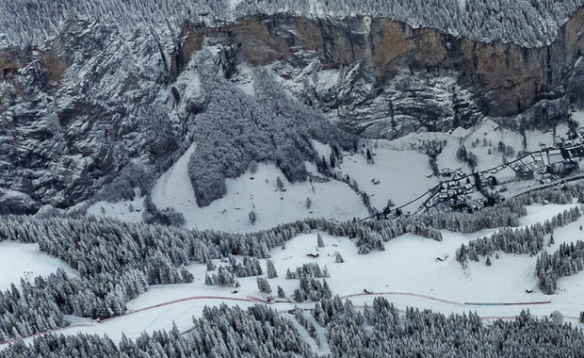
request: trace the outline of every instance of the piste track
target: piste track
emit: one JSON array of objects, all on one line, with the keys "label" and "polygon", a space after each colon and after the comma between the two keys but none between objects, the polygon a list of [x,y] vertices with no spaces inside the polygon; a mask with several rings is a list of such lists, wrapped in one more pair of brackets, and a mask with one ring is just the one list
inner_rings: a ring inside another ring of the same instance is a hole
[{"label": "piste track", "polygon": [[[121,315],[89,323],[84,323],[76,324],[36,333],[22,337],[23,339],[36,337],[44,334],[60,332],[79,327],[91,327],[132,315],[158,308],[185,302],[207,300],[207,301],[230,302],[262,303],[271,305],[286,304],[314,304],[320,301],[305,301],[301,303],[287,300],[274,300],[269,302],[264,298],[253,297],[249,296],[245,298],[225,296],[215,296],[206,295],[202,296],[192,296],[168,301],[149,306],[134,310],[130,310]],[[399,292],[389,291],[387,292],[357,293],[340,296],[341,299],[349,299],[358,297],[397,296],[408,296],[461,307],[466,306],[521,306],[542,305],[551,304],[551,300],[546,301],[526,302],[496,302],[492,303],[486,302],[459,302],[440,298],[428,295],[406,292]],[[516,318],[513,316],[491,316],[480,318],[484,320],[501,319],[511,319]],[[0,347],[15,341],[11,339],[0,343]],[[565,318],[578,320],[578,317],[565,316]]]}]

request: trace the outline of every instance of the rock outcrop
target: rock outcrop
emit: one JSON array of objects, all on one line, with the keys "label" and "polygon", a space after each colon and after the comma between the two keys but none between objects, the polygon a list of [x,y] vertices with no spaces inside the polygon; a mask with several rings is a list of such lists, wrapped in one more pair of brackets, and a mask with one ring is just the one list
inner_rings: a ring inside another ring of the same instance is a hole
[{"label": "rock outcrop", "polygon": [[432,76],[457,73],[457,84],[471,89],[484,114],[496,116],[514,115],[524,111],[539,100],[561,97],[576,60],[581,56],[584,43],[582,36],[584,17],[584,9],[580,9],[561,29],[553,45],[537,48],[525,48],[514,44],[502,43],[486,43],[444,34],[432,29],[414,29],[404,24],[384,18],[355,17],[342,20],[330,19],[310,19],[285,15],[263,16],[251,16],[220,28],[212,28],[201,26],[185,26],[184,57],[188,58],[192,53],[202,47],[204,37],[233,48],[236,63],[248,63],[258,67],[278,62],[286,62],[306,66],[313,59],[319,59],[326,68],[349,68],[359,61],[371,66],[377,73],[376,86],[380,87],[400,74],[425,72]]},{"label": "rock outcrop", "polygon": [[[20,212],[32,212],[45,203],[58,207],[69,207],[92,196],[124,171],[140,171],[154,175],[165,167],[191,143],[191,121],[205,106],[194,101],[179,105],[184,95],[174,84],[184,71],[196,52],[209,45],[217,45],[222,49],[219,58],[226,78],[238,78],[240,65],[268,67],[298,100],[321,109],[346,129],[368,137],[394,138],[418,130],[447,130],[457,125],[470,126],[483,116],[511,116],[525,111],[543,100],[564,98],[583,48],[584,10],[580,10],[562,28],[555,42],[546,47],[524,48],[514,44],[485,43],[444,34],[432,29],[415,29],[390,19],[362,16],[343,19],[312,19],[287,15],[251,16],[220,26],[211,27],[199,24],[185,24],[178,35],[158,35],[150,29],[138,29],[131,35],[119,33],[114,27],[83,21],[71,21],[61,35],[43,48],[7,49],[0,52],[0,188],[11,190],[10,200],[23,198]],[[134,194],[125,186],[123,193]]]},{"label": "rock outcrop", "polygon": [[165,74],[156,45],[151,42],[124,38],[110,28],[94,25],[89,30],[86,23],[75,23],[46,50],[26,49],[0,52],[0,123],[0,187],[24,193],[37,202],[61,208],[68,207],[88,198],[104,185],[117,177],[122,169],[132,165],[137,170],[152,171],[146,166],[157,166],[165,160],[176,155],[186,137],[185,124],[171,114],[160,98],[166,87],[164,83]]}]

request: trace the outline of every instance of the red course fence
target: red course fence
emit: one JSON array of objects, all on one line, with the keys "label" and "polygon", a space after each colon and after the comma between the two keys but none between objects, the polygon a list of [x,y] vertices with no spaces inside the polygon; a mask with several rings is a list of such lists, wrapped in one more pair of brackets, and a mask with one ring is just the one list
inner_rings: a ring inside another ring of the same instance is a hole
[{"label": "red course fence", "polygon": [[[197,300],[214,300],[238,302],[259,303],[275,304],[282,303],[296,303],[292,301],[282,300],[276,300],[269,302],[265,299],[253,297],[242,298],[223,296],[193,296],[169,301],[127,312],[121,315],[95,322],[102,323],[110,321],[149,310],[179,303]],[[344,299],[367,296],[389,296],[391,295],[416,297],[447,304],[459,306],[519,306],[551,304],[551,300],[538,302],[484,303],[458,302],[439,298],[427,295],[404,292],[391,292],[384,292],[358,293],[341,296]],[[91,327],[95,324],[84,323],[82,324],[76,324],[33,334],[22,337],[23,339],[36,337],[51,332],[57,332],[78,327]],[[484,320],[489,319],[512,319],[515,317],[507,316],[493,316],[491,317],[480,317]],[[14,338],[0,343],[0,346],[14,342]],[[305,304],[316,303],[319,301],[305,301]],[[578,319],[578,317],[570,317],[566,316],[566,318],[573,319]]]}]

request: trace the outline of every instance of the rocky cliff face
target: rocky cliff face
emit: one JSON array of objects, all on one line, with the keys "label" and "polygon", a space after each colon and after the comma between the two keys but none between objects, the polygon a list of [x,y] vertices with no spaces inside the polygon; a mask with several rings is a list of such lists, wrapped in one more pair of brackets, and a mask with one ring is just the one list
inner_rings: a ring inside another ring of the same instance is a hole
[{"label": "rocky cliff face", "polygon": [[348,130],[370,137],[394,138],[418,130],[447,130],[457,125],[470,126],[485,115],[508,116],[523,112],[540,101],[562,98],[583,47],[584,10],[580,10],[563,28],[554,44],[540,48],[524,48],[511,44],[493,43],[489,44],[443,34],[432,29],[413,29],[401,23],[382,18],[356,17],[342,20],[306,18],[282,15],[245,17],[236,22],[217,27],[186,24],[178,35],[157,35],[143,28],[130,35],[119,33],[114,28],[86,22],[71,22],[64,33],[43,49],[9,49],[0,53],[0,205],[10,205],[16,212],[35,212],[42,203],[65,208],[90,197],[125,171],[143,171],[146,177],[162,169],[190,144],[192,121],[204,107],[195,101],[187,103],[184,91],[189,85],[177,86],[177,78],[184,82],[194,55],[208,44],[220,48],[218,59],[226,78],[238,79],[243,65],[267,67],[288,90],[300,100],[322,110]]},{"label": "rocky cliff face", "polygon": [[263,66],[276,62],[292,63],[297,66],[306,66],[314,59],[318,59],[325,68],[350,68],[360,61],[375,70],[375,88],[379,89],[402,73],[424,73],[432,77],[455,74],[458,84],[471,90],[485,115],[506,116],[522,112],[544,98],[558,98],[564,94],[563,88],[572,72],[572,66],[581,54],[584,43],[582,36],[584,10],[580,10],[560,31],[556,40],[549,46],[537,48],[524,48],[515,44],[485,43],[443,34],[433,29],[413,29],[404,24],[383,18],[356,17],[343,20],[311,19],[283,15],[250,17],[241,19],[236,23],[221,28],[185,27],[184,56],[189,57],[191,52],[200,48],[204,37],[210,38],[233,49],[236,63],[249,63],[256,66]]},{"label": "rocky cliff face", "polygon": [[[87,29],[86,23],[75,23],[45,51],[32,49],[5,51],[0,57],[1,80],[0,86],[0,188],[11,189],[31,196],[30,205],[10,204],[18,212],[34,212],[41,203],[60,207],[67,207],[87,198],[105,183],[110,182],[124,168],[134,165],[136,170],[148,170],[145,166],[162,161],[176,153],[185,137],[184,123],[176,119],[164,105],[165,73],[156,44],[135,38],[125,39],[111,29],[94,25]],[[0,202],[16,197],[0,189]]]}]

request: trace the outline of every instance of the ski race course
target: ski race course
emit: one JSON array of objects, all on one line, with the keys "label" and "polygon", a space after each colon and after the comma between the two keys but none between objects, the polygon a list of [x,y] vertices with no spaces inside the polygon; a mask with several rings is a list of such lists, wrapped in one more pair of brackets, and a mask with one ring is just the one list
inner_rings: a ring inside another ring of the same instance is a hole
[{"label": "ski race course", "polygon": [[[470,235],[443,230],[443,241],[435,241],[407,234],[385,243],[385,250],[359,255],[352,240],[320,233],[325,247],[317,247],[317,232],[301,234],[286,243],[285,247],[272,249],[270,258],[279,276],[268,280],[273,293],[280,286],[285,292],[285,299],[277,298],[268,301],[269,294],[260,294],[255,277],[240,277],[238,288],[205,285],[205,275],[209,274],[206,265],[195,263],[185,267],[195,277],[193,282],[185,284],[159,285],[150,286],[148,291],[127,303],[126,314],[98,321],[68,315],[69,326],[24,337],[29,343],[34,337],[51,332],[73,335],[78,333],[106,335],[118,343],[124,333],[129,338],[139,337],[142,333],[171,329],[174,323],[184,333],[193,327],[193,317],[200,317],[205,306],[236,305],[243,309],[258,304],[266,304],[284,315],[296,307],[305,310],[314,309],[315,301],[295,302],[288,299],[299,286],[299,280],[286,278],[287,269],[293,271],[304,264],[313,263],[327,269],[330,275],[326,280],[333,294],[352,301],[356,308],[371,306],[375,297],[384,297],[403,312],[409,307],[422,310],[427,309],[447,315],[476,312],[486,323],[497,319],[512,320],[526,308],[535,317],[548,317],[555,311],[559,311],[568,322],[577,323],[584,295],[584,286],[581,282],[582,274],[561,278],[556,296],[545,295],[538,289],[535,274],[536,256],[503,254],[488,267],[482,262],[469,262],[466,268],[454,259],[456,250],[463,243],[492,234],[496,230],[484,230]],[[544,221],[576,204],[528,206],[528,214],[520,220],[522,227]],[[579,220],[555,231],[555,244],[547,249],[554,252],[560,244],[577,240],[582,234],[578,227],[584,224],[584,216]],[[33,271],[46,276],[59,267],[66,268],[57,261],[49,265],[23,268],[24,272]],[[212,260],[216,268],[227,264],[223,260]],[[36,250],[30,254],[40,259],[44,254],[31,245]],[[342,254],[344,263],[335,262],[335,253]],[[267,260],[261,258],[260,262],[265,276]],[[18,274],[17,263],[12,262],[10,269]],[[319,252],[317,257],[309,256],[310,252]],[[0,344],[0,348],[8,346],[8,341]],[[21,244],[11,243],[17,250]]]},{"label": "ski race course", "polygon": [[[287,309],[279,310],[280,314],[285,314],[296,306],[306,309],[311,309],[306,306],[312,306],[318,302],[316,301],[294,302],[285,300],[276,300],[268,302],[263,298],[249,296],[245,298],[222,296],[192,296],[165,302],[135,310],[131,310],[122,315],[98,321],[90,321],[87,323],[78,323],[68,326],[23,337],[23,339],[32,339],[38,336],[49,333],[63,333],[67,334],[69,330],[85,329],[89,332],[92,327],[106,326],[128,317],[160,308],[175,305],[181,303],[196,301],[204,301],[208,305],[217,305],[223,303],[235,303],[268,304],[277,308],[284,305]],[[360,297],[385,297],[389,299],[394,296],[401,296],[414,297],[450,305],[467,307],[474,306],[520,306],[526,308],[537,305],[547,305],[551,304],[551,300],[546,301],[524,302],[474,303],[450,301],[436,297],[421,294],[402,292],[373,292],[371,293],[360,293],[341,296],[341,299],[352,299]],[[480,318],[484,320],[513,319],[516,316],[486,316]],[[9,340],[4,342],[0,343],[0,347],[4,347],[15,340]],[[577,320],[579,317],[564,316],[566,319]],[[364,305],[357,305],[356,308],[364,308]],[[372,299],[367,303],[372,303]]]}]

